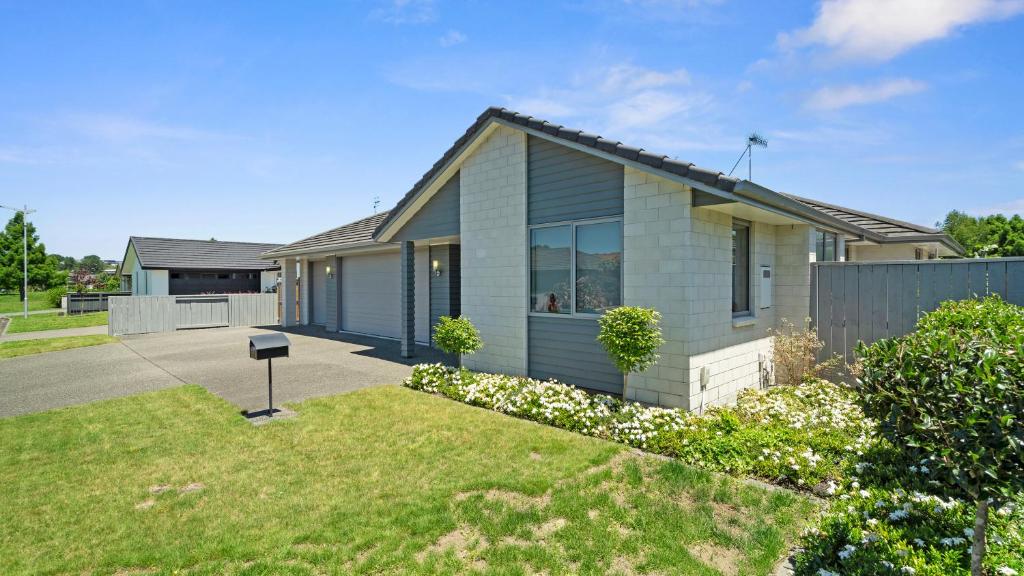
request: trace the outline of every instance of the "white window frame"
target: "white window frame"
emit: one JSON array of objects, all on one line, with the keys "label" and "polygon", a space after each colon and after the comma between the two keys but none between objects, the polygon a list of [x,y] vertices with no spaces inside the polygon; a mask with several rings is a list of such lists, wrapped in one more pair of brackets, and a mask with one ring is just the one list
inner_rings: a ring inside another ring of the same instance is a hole
[{"label": "white window frame", "polygon": [[[622,260],[624,255],[623,220],[622,216],[615,216],[576,220],[568,220],[541,224],[527,225],[527,283],[528,287],[527,302],[528,316],[533,316],[546,318],[589,319],[596,319],[602,316],[598,313],[585,313],[576,311],[576,285],[577,281],[576,248],[576,229],[580,226],[605,223],[619,223],[620,235],[620,300],[624,300],[624,273]],[[532,299],[532,230],[539,229],[570,226],[570,314],[565,314],[534,311]],[[620,301],[619,307],[625,304]]]}]

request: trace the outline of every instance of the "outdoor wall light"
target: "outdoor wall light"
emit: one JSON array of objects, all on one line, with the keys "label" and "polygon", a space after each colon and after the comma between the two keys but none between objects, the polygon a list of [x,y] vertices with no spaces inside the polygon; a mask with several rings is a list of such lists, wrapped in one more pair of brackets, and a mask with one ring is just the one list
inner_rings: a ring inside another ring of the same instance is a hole
[{"label": "outdoor wall light", "polygon": [[432,268],[434,275],[434,276],[438,277],[441,276],[442,272],[439,260],[433,260],[432,263]]},{"label": "outdoor wall light", "polygon": [[326,274],[328,278],[333,278],[333,271],[331,266],[327,265],[325,271],[326,269]]}]

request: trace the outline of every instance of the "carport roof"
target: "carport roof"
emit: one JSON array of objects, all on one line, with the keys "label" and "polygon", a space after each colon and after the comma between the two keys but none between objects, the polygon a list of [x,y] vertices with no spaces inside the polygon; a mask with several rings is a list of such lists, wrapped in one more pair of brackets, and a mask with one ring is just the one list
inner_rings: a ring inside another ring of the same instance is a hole
[{"label": "carport roof", "polygon": [[374,244],[373,233],[377,226],[388,216],[389,212],[385,211],[303,239],[275,248],[264,253],[261,257],[268,259],[297,254],[303,254],[351,247],[368,244]]},{"label": "carport roof", "polygon": [[141,267],[148,269],[188,269],[233,270],[267,270],[279,268],[274,263],[260,258],[262,253],[280,246],[279,244],[160,238],[131,236],[129,243],[129,248],[133,245]]}]

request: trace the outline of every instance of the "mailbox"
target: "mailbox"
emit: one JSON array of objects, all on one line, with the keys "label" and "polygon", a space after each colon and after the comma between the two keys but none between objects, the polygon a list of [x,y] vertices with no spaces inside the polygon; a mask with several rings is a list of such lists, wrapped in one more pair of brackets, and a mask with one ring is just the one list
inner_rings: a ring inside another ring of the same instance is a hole
[{"label": "mailbox", "polygon": [[280,357],[289,357],[289,352],[290,342],[285,334],[275,333],[269,334],[249,336],[250,344],[249,349],[251,358],[255,360],[261,360]]}]

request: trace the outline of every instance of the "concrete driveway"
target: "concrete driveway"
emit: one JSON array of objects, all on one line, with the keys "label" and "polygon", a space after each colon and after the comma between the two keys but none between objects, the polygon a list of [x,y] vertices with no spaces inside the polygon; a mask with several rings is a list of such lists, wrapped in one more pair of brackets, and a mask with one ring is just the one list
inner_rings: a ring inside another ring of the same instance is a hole
[{"label": "concrete driveway", "polygon": [[[119,343],[0,360],[0,418],[177,386],[187,383],[199,384],[243,409],[254,411],[267,408],[266,361],[255,361],[248,358],[248,336],[272,331],[258,328],[222,328],[126,337]],[[274,360],[274,405],[385,384],[398,384],[410,374],[413,363],[440,361],[440,355],[431,349],[418,346],[416,358],[401,359],[398,341],[341,334],[327,334],[320,326],[279,330],[288,334],[292,344],[290,357]]]}]

